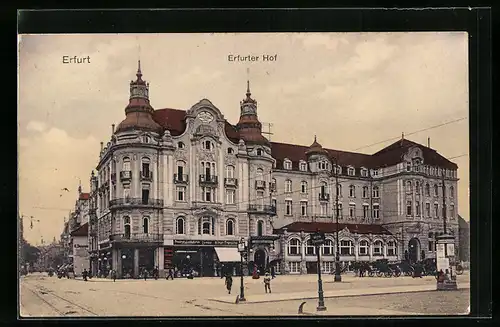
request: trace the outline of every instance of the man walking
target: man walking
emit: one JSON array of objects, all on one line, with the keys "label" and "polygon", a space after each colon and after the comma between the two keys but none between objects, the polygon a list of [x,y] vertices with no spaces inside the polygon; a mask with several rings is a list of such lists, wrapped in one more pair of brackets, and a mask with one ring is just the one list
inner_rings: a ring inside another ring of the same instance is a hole
[{"label": "man walking", "polygon": [[146,268],[144,268],[143,271],[143,275],[145,282],[147,279],[148,272]]},{"label": "man walking", "polygon": [[265,274],[264,281],[265,288],[265,292],[268,293],[268,290],[270,294],[271,293],[271,289],[270,284],[271,279],[269,275],[270,274],[266,272]]},{"label": "man walking", "polygon": [[116,270],[113,269],[111,272],[111,277],[115,283],[117,277],[117,273]]},{"label": "man walking", "polygon": [[228,294],[231,294],[232,283],[232,281],[233,283],[232,278],[230,274],[228,274],[226,275],[225,284],[228,291]]},{"label": "man walking", "polygon": [[172,268],[169,268],[168,274],[166,278],[167,281],[170,277],[172,280],[174,279],[173,272]]},{"label": "man walking", "polygon": [[82,271],[82,276],[84,281],[88,281],[87,280],[88,273],[86,269],[84,269],[83,273]]},{"label": "man walking", "polygon": [[156,266],[153,270],[153,276],[155,279],[156,280],[158,279],[159,271],[158,267]]}]

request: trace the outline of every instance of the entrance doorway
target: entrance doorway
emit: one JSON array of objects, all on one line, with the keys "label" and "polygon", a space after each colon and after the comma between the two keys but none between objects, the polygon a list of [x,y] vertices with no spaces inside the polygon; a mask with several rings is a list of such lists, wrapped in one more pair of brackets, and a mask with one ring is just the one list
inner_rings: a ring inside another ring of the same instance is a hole
[{"label": "entrance doorway", "polygon": [[254,259],[254,263],[257,267],[261,274],[264,274],[265,271],[266,257],[265,251],[261,249],[259,249],[255,251]]},{"label": "entrance doorway", "polygon": [[139,250],[139,271],[141,271],[145,268],[146,269],[150,272],[153,270],[155,261],[155,249],[153,248],[142,248],[140,249]]},{"label": "entrance doorway", "polygon": [[408,251],[409,259],[410,263],[414,263],[418,261],[419,260],[420,248],[420,241],[417,239],[419,238],[413,238],[409,241],[408,246]]}]

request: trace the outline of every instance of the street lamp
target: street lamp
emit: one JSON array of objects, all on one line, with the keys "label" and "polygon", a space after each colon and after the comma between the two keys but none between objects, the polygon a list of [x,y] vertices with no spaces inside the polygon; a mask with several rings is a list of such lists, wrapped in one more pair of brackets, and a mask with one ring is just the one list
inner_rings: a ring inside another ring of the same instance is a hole
[{"label": "street lamp", "polygon": [[335,267],[335,271],[334,282],[340,282],[342,281],[340,269],[340,264],[339,241],[339,234],[338,236],[339,230],[339,191],[338,176],[338,172],[337,168],[339,163],[335,157],[330,157],[332,164],[332,171],[335,178],[335,185],[336,189],[335,198],[335,210],[336,232],[336,244]]},{"label": "street lamp", "polygon": [[243,269],[243,262],[244,254],[247,250],[247,246],[246,242],[244,238],[241,238],[238,244],[238,250],[240,253],[240,259],[241,257],[240,266],[240,295],[239,300],[240,302],[245,301],[246,301],[244,294],[244,288]]},{"label": "street lamp", "polygon": [[122,259],[126,259],[126,255],[122,255]]},{"label": "street lamp", "polygon": [[318,304],[317,311],[326,311],[327,309],[324,304],[324,295],[323,291],[321,273],[320,251],[320,247],[325,241],[325,237],[323,232],[322,234],[319,230],[315,233],[310,235],[311,242],[315,245],[315,248],[317,256],[317,260],[318,282]]}]

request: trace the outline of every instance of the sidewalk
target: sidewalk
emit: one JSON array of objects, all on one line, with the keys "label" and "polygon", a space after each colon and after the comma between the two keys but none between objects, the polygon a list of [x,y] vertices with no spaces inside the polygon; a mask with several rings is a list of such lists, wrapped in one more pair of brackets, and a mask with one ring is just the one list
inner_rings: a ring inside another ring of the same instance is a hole
[{"label": "sidewalk", "polygon": [[[436,283],[424,285],[410,285],[386,287],[377,287],[353,289],[348,289],[329,291],[324,291],[324,298],[330,298],[354,296],[361,296],[372,295],[389,294],[406,293],[430,291],[436,291]],[[246,295],[246,302],[240,302],[241,304],[285,301],[307,299],[317,299],[318,295],[317,291],[313,292],[280,293]],[[228,296],[210,299],[210,300],[225,303],[230,303],[234,304],[236,299],[235,294],[231,296]],[[458,285],[460,289],[470,289],[470,283],[462,283]]]}]

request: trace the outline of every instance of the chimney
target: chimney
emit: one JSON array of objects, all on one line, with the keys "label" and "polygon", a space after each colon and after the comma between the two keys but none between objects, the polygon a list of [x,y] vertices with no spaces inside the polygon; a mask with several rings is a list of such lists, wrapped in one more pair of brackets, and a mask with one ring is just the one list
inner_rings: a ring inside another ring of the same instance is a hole
[{"label": "chimney", "polygon": [[428,148],[430,148],[430,138],[429,136],[427,141],[428,145]]},{"label": "chimney", "polygon": [[115,128],[115,124],[110,125],[112,126],[112,135],[114,135]]},{"label": "chimney", "polygon": [[101,152],[103,151],[104,143],[102,142],[100,142]]}]

